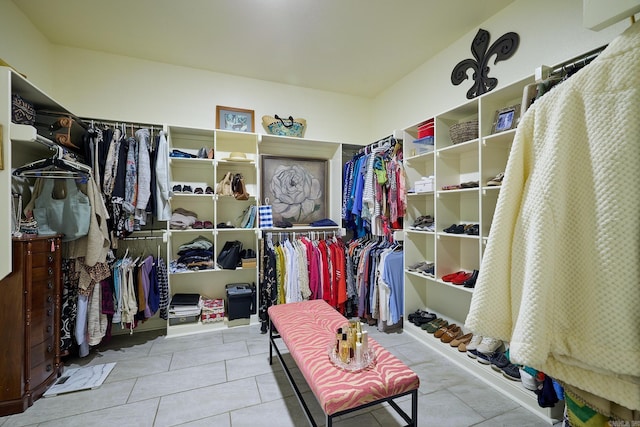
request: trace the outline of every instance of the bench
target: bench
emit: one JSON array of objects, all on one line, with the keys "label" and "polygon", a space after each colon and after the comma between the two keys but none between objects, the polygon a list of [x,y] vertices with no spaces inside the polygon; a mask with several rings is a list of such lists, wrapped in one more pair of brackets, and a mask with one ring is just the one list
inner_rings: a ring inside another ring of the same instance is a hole
[{"label": "bench", "polygon": [[[417,391],[420,383],[418,375],[374,340],[369,338],[369,346],[374,352],[376,361],[372,366],[357,372],[351,372],[338,368],[329,360],[328,349],[335,339],[336,330],[349,321],[323,300],[313,300],[272,306],[268,310],[269,320],[269,363],[272,364],[274,348],[310,424],[315,427],[317,425],[276,343],[276,339],[282,339],[324,412],[326,427],[331,427],[334,418],[348,413],[386,402],[407,422],[407,426],[417,427]],[[411,416],[402,410],[394,400],[407,395],[411,395],[412,405]]]}]

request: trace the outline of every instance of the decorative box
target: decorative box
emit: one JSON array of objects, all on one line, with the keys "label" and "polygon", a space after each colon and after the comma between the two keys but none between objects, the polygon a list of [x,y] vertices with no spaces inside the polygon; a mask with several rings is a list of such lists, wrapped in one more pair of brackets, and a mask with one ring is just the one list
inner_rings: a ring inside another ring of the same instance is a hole
[{"label": "decorative box", "polygon": [[429,136],[433,137],[434,135],[434,123],[433,119],[431,119],[417,127],[418,133],[418,138],[420,139]]}]

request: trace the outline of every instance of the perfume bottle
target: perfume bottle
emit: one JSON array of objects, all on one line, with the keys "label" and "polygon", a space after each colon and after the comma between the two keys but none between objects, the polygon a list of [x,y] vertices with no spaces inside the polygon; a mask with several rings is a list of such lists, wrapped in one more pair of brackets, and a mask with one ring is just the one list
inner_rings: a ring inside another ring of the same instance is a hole
[{"label": "perfume bottle", "polygon": [[350,347],[346,332],[342,334],[342,339],[340,345],[340,360],[344,363],[349,363],[350,359]]}]

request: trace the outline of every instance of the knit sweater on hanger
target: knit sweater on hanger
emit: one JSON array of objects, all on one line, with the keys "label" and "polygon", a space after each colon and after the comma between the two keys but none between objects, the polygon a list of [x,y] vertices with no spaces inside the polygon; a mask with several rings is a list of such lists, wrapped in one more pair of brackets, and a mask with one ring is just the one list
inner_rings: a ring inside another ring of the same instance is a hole
[{"label": "knit sweater on hanger", "polygon": [[640,24],[636,23],[617,38],[590,64],[535,102],[522,118],[516,133],[498,200],[490,235],[465,325],[476,333],[509,341],[512,361],[536,368],[561,381],[632,409],[640,409],[640,228],[638,222],[640,209]]}]

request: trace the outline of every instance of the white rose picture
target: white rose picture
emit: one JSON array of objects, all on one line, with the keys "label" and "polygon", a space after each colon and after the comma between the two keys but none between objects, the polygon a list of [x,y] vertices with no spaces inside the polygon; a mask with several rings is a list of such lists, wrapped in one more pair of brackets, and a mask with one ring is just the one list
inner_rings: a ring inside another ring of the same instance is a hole
[{"label": "white rose picture", "polygon": [[289,159],[265,157],[263,161],[264,185],[263,201],[267,199],[272,206],[274,221],[286,220],[296,224],[307,224],[326,217],[324,202],[324,183],[326,171],[326,161],[299,159]]}]

